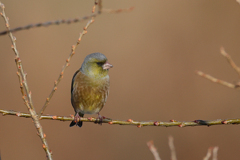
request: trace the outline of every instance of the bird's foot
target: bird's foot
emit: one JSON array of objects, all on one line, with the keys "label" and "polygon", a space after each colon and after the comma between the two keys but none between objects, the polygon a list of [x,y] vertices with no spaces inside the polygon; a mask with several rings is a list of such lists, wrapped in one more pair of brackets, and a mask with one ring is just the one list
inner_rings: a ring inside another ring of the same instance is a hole
[{"label": "bird's foot", "polygon": [[105,119],[105,117],[100,115],[98,112],[98,117],[96,119],[95,123],[97,123],[101,125],[102,125],[103,119]]},{"label": "bird's foot", "polygon": [[82,125],[82,123],[81,118],[78,113],[77,113],[74,118],[74,120],[70,123],[70,127],[74,126],[75,125],[79,126],[80,128]]},{"label": "bird's foot", "polygon": [[81,118],[78,113],[77,113],[74,118],[75,123],[79,122],[80,120],[81,122]]},{"label": "bird's foot", "polygon": [[95,123],[102,125],[104,119],[109,120],[113,120],[110,118],[108,118],[104,116],[101,116],[98,112],[98,117],[96,119]]}]

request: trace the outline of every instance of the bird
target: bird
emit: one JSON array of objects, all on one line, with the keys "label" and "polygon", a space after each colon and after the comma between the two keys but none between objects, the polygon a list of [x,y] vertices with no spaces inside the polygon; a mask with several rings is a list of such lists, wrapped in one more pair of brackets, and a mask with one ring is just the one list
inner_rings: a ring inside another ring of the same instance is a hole
[{"label": "bird", "polygon": [[108,61],[105,55],[98,52],[87,55],[82,64],[80,69],[76,71],[72,79],[71,88],[71,103],[74,109],[75,113],[74,120],[70,123],[70,127],[75,126],[82,127],[82,123],[81,118],[86,114],[98,114],[98,117],[100,124],[103,118],[99,113],[105,105],[109,92],[110,83],[109,78],[109,74],[108,76],[109,69],[113,67]]}]

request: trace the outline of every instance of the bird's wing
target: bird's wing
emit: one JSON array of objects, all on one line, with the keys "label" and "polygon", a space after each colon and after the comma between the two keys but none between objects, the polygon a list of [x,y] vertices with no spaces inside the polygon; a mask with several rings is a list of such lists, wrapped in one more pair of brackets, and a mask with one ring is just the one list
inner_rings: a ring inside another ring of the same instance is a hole
[{"label": "bird's wing", "polygon": [[72,105],[76,111],[76,108],[78,108],[80,103],[84,106],[88,106],[90,105],[85,103],[92,103],[93,97],[92,99],[93,92],[95,89],[92,84],[92,79],[88,77],[88,76],[84,74],[79,70],[74,74],[71,87],[71,101]]},{"label": "bird's wing", "polygon": [[80,71],[81,70],[77,70],[73,76],[71,86],[71,94],[72,94],[74,82],[76,76]]},{"label": "bird's wing", "polygon": [[82,72],[79,71],[81,70],[77,70],[73,76],[71,86],[71,102],[73,107],[76,108],[73,106],[75,106],[73,101],[73,97],[74,83],[75,79],[77,74]]}]

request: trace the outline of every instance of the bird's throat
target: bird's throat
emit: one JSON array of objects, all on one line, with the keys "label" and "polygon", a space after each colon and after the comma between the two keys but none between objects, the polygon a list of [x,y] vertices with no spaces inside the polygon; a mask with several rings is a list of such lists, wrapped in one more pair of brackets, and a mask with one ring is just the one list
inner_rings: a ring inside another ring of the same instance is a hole
[{"label": "bird's throat", "polygon": [[89,70],[85,71],[87,76],[91,77],[95,79],[100,79],[105,78],[108,74],[108,70],[104,70],[101,68],[96,68],[94,67]]}]

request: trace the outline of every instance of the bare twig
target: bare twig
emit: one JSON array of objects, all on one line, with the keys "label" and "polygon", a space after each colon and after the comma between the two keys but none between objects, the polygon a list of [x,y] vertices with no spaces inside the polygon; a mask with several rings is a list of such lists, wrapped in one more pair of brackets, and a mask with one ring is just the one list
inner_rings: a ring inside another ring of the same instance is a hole
[{"label": "bare twig", "polygon": [[[20,83],[20,87],[22,84],[26,92],[27,97],[29,101],[28,103],[29,103],[28,109],[33,109],[32,106],[31,92],[29,90],[26,78],[26,74],[24,73],[22,63],[19,56],[19,53],[16,47],[16,37],[13,36],[11,32],[9,32],[9,36],[12,43],[11,49],[12,48],[14,52],[16,57],[15,58],[16,65],[18,70],[18,76],[20,76],[19,80],[23,81]],[[1,1],[0,3],[2,11],[1,13],[0,13],[3,18],[5,21],[7,30],[10,30],[9,18],[5,16],[5,9],[4,11],[5,7],[3,3],[2,5]],[[24,91],[22,90],[20,91],[24,93]]]},{"label": "bare twig", "polygon": [[[170,120],[170,122],[152,121],[134,121],[131,119],[129,119],[125,121],[117,120],[113,120],[109,118],[104,118],[106,119],[103,119],[102,123],[107,123],[111,125],[115,124],[122,125],[131,125],[136,126],[139,128],[140,128],[144,126],[153,126],[170,127],[175,126],[179,127],[198,126],[208,126],[217,125],[236,124],[240,124],[240,119],[229,119],[221,120],[223,119],[213,120],[198,120],[186,122],[181,122],[173,120]],[[69,116],[46,115],[42,115],[41,118],[42,119],[56,120],[65,121],[70,121],[74,120],[74,116],[73,115]],[[11,115],[20,117],[31,118],[31,115],[27,113],[9,110],[4,110],[0,109],[0,113],[1,113],[4,115]],[[99,119],[98,119],[90,117],[88,118],[81,118],[81,121],[86,122],[98,122]]]},{"label": "bare twig", "polygon": [[235,63],[232,59],[230,55],[227,53],[226,52],[222,46],[220,49],[221,54],[226,58],[234,70],[236,71],[239,76],[240,76],[240,69]]},{"label": "bare twig", "polygon": [[[22,30],[26,30],[39,27],[47,27],[51,25],[57,25],[66,24],[70,24],[84,21],[89,19],[93,17],[95,17],[101,13],[99,12],[97,13],[96,13],[86,16],[78,18],[70,19],[65,20],[65,19],[56,20],[44,22],[37,23],[35,24],[31,24],[24,26],[19,27],[9,30],[12,32],[20,31]],[[7,31],[4,31],[0,32],[0,36],[3,35],[7,34],[9,31],[5,30]]]},{"label": "bare twig", "polygon": [[212,160],[217,160],[217,153],[219,148],[217,146],[215,147],[210,147],[208,150],[207,154],[204,158],[203,160],[209,160],[212,155]]},{"label": "bare twig", "polygon": [[150,151],[151,151],[153,155],[155,160],[161,160],[161,159],[157,150],[155,146],[154,145],[153,141],[149,141],[148,143],[147,141],[147,146],[148,146]]},{"label": "bare twig", "polygon": [[129,7],[131,8],[121,9],[102,9],[102,12],[107,13],[117,13],[126,12],[130,12],[135,8],[133,7]]},{"label": "bare twig", "polygon": [[[38,132],[39,137],[41,138],[43,149],[44,149],[49,160],[52,160],[52,154],[49,149],[46,139],[45,140],[46,135],[44,134],[37,115],[34,107],[32,102],[31,93],[29,90],[28,83],[27,85],[26,72],[25,74],[23,68],[19,55],[19,53],[16,47],[16,39],[12,34],[10,30],[10,27],[9,20],[5,14],[5,6],[0,1],[1,12],[2,10],[1,15],[5,21],[6,25],[6,29],[8,30],[8,34],[11,40],[12,44],[12,48],[14,52],[16,57],[15,60],[18,71],[17,73],[19,77],[21,92],[23,96],[25,103],[29,110],[29,112],[36,128]],[[25,90],[26,96],[26,98],[24,94],[24,90]]]},{"label": "bare twig", "polygon": [[171,153],[171,160],[177,160],[176,153],[173,141],[174,141],[173,137],[171,136],[169,136],[169,146]]},{"label": "bare twig", "polygon": [[[21,72],[19,67],[17,73],[19,79],[20,89],[22,94],[22,98],[24,102],[24,104],[28,107],[26,108],[30,109],[30,105],[29,104],[26,96],[25,93],[23,85],[22,81],[23,83],[22,77],[20,73]],[[16,63],[18,63],[17,61]]]},{"label": "bare twig", "polygon": [[[63,77],[64,72],[66,68],[71,64],[69,63],[72,57],[75,53],[75,51],[77,47],[80,43],[83,36],[84,35],[88,32],[87,31],[88,27],[94,22],[93,16],[92,19],[88,21],[88,22],[85,27],[84,27],[82,32],[81,32],[79,37],[75,45],[72,46],[72,50],[68,58],[67,59],[65,64],[62,69],[58,78],[54,83],[53,89],[52,90],[50,94],[47,98],[40,112],[39,113],[39,117],[41,117],[41,116],[49,103],[49,102],[51,99],[53,95],[57,89],[57,86],[60,82]],[[95,10],[95,6],[98,4],[95,2],[92,12],[96,11]]]},{"label": "bare twig", "polygon": [[[213,154],[212,160],[217,160],[217,155],[218,147],[210,147],[208,150],[207,155],[202,159],[205,160],[209,160]],[[149,149],[152,153],[154,157],[155,160],[160,160],[160,157],[158,152],[156,148],[153,143],[153,141],[148,141],[147,144],[149,148]],[[171,160],[177,160],[175,148],[173,141],[174,140],[172,136],[169,136],[169,145],[171,153]]]},{"label": "bare twig", "polygon": [[230,88],[238,88],[239,86],[240,85],[235,85],[231,83],[218,79],[210,75],[206,74],[201,71],[196,71],[198,75],[199,75],[215,83],[218,83],[222,85],[226,86]]},{"label": "bare twig", "polygon": [[[218,83],[222,85],[226,86],[230,88],[234,88],[235,89],[240,87],[239,82],[238,84],[234,84],[218,79],[201,71],[196,71],[197,74],[215,83]],[[221,54],[226,58],[232,67],[238,74],[240,77],[240,69],[234,62],[230,56],[231,55],[228,55],[225,51],[223,47],[220,50]]]},{"label": "bare twig", "polygon": [[[54,20],[45,22],[41,22],[33,24],[29,24],[25,26],[17,27],[10,30],[11,32],[15,32],[19,31],[26,30],[34,28],[43,27],[47,27],[53,25],[70,24],[80,22],[82,22],[91,18],[96,17],[102,13],[102,12],[107,13],[113,13],[128,12],[133,10],[134,8],[135,7],[131,7],[126,9],[115,9],[117,10],[111,9],[103,9],[102,6],[102,2],[103,1],[99,0],[98,5],[98,12],[94,13],[93,14],[82,17],[74,18],[72,19],[70,18],[66,20],[64,19]],[[0,32],[0,36],[3,35],[7,34],[10,31],[6,30]],[[95,12],[95,7],[94,10]]]},{"label": "bare twig", "polygon": [[217,153],[219,148],[218,147],[214,147],[213,150],[213,156],[212,160],[217,160]]},{"label": "bare twig", "polygon": [[212,154],[212,149],[214,148],[210,147],[208,150],[207,155],[202,159],[205,160],[209,160],[209,158],[210,158]]}]

